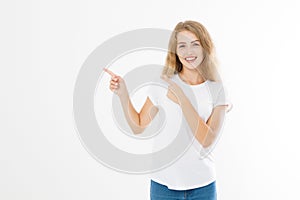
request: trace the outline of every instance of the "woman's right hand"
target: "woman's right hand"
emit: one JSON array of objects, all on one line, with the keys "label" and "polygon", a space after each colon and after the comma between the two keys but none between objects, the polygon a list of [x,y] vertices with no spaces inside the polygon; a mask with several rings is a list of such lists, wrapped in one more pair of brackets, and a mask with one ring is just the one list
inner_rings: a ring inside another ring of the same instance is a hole
[{"label": "woman's right hand", "polygon": [[110,85],[109,89],[120,97],[124,95],[128,92],[127,89],[124,79],[122,77],[115,74],[111,71],[105,68],[103,70],[109,74],[110,75],[111,75]]}]

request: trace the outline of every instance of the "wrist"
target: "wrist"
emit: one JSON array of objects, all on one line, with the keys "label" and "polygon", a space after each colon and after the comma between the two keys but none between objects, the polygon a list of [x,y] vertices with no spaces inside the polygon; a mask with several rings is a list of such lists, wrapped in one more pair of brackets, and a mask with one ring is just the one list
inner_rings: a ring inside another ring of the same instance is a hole
[{"label": "wrist", "polygon": [[118,95],[121,101],[128,101],[128,100],[130,97],[127,90],[124,90],[123,92]]}]

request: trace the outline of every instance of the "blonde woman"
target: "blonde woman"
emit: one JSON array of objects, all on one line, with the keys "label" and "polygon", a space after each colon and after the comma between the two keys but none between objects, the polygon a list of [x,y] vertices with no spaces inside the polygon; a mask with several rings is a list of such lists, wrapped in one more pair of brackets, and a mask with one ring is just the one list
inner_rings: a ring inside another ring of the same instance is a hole
[{"label": "blonde woman", "polygon": [[[168,50],[165,66],[160,77],[169,84],[168,90],[163,97],[157,97],[150,93],[139,113],[137,112],[131,102],[124,80],[119,76],[107,69],[104,70],[111,75],[110,89],[119,96],[126,118],[134,134],[138,134],[142,133],[159,111],[155,98],[166,98],[165,103],[173,108],[180,109],[187,127],[185,135],[192,133],[197,143],[187,150],[183,156],[171,165],[159,171],[152,174],[150,192],[151,200],[184,199],[200,199],[213,200],[217,199],[216,184],[216,176],[213,156],[209,153],[203,157],[198,156],[200,151],[211,148],[218,138],[224,120],[225,114],[230,110],[231,105],[227,100],[225,96],[225,92],[218,74],[217,69],[214,52],[214,46],[211,38],[208,32],[204,26],[198,22],[192,21],[185,21],[177,24],[170,37]],[[196,109],[190,100],[191,98],[183,89],[187,87],[191,88],[196,97],[198,105]],[[171,110],[165,110],[173,116],[177,114]]]}]

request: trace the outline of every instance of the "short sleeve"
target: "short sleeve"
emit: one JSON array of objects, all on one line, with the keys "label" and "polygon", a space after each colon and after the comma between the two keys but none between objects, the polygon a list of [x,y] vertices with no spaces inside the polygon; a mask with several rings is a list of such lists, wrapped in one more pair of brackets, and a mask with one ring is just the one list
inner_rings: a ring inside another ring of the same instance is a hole
[{"label": "short sleeve", "polygon": [[146,100],[148,96],[154,105],[158,105],[159,103],[160,92],[159,89],[161,88],[155,85],[148,85],[143,87],[142,87],[130,93],[130,95],[132,102],[133,105],[136,110],[139,111],[141,110],[146,101]]},{"label": "short sleeve", "polygon": [[151,84],[147,86],[146,93],[146,97],[149,97],[152,102],[154,105],[158,105],[163,92],[163,88],[158,85],[154,84]]},{"label": "short sleeve", "polygon": [[225,87],[222,85],[221,85],[215,101],[213,107],[215,107],[221,105],[227,105],[226,113],[227,112],[229,112],[232,108],[233,105],[228,96],[228,93],[226,87]]},{"label": "short sleeve", "polygon": [[147,96],[147,92],[146,88],[143,88],[136,91],[133,91],[130,95],[132,103],[135,109],[139,112],[144,104],[146,100]]}]

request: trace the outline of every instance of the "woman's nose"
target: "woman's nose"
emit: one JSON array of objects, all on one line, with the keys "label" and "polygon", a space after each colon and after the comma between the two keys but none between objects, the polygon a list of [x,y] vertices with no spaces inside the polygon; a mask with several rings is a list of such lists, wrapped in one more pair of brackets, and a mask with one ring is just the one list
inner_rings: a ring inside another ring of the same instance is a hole
[{"label": "woman's nose", "polygon": [[186,54],[189,55],[193,55],[193,51],[192,47],[188,46],[186,50]]}]

